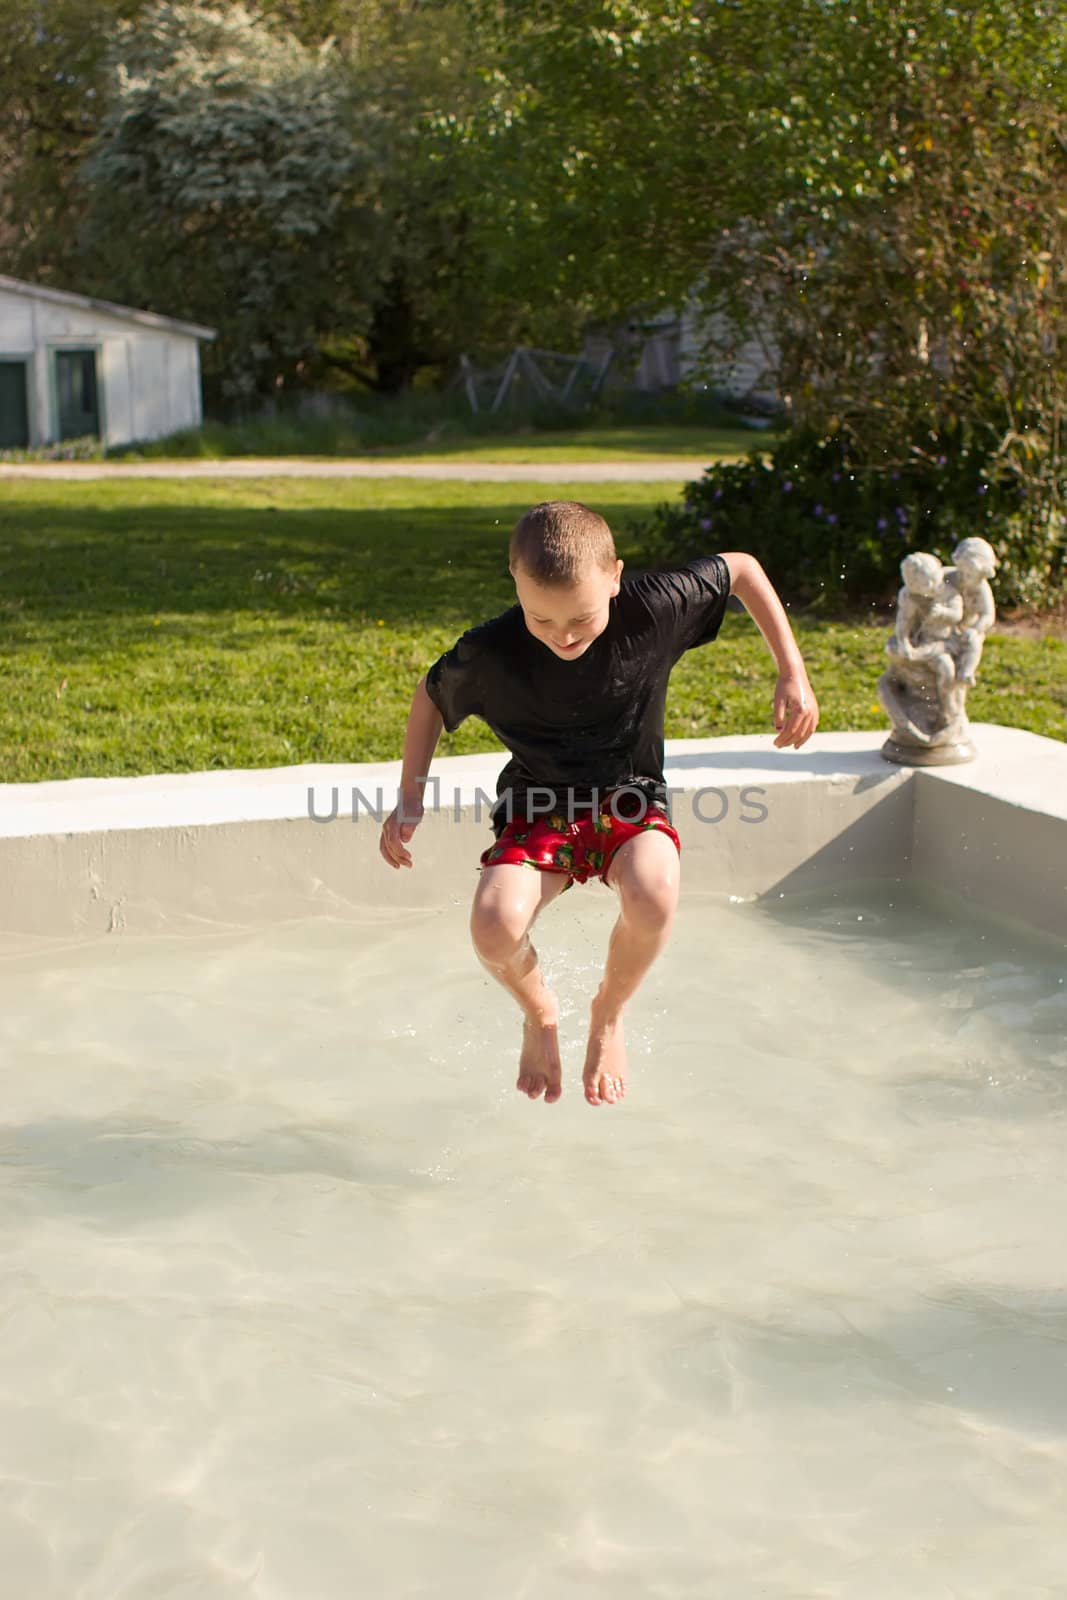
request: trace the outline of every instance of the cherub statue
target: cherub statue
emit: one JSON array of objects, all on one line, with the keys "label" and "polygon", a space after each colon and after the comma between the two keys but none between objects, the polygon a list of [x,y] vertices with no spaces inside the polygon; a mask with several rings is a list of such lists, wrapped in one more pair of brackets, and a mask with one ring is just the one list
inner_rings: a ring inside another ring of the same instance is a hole
[{"label": "cherub statue", "polygon": [[911,764],[946,764],[974,759],[965,709],[966,689],[973,683],[985,636],[995,617],[992,592],[987,581],[996,567],[995,553],[985,540],[973,538],[960,541],[952,555],[956,565],[945,570],[938,558],[926,552],[913,552],[900,563],[904,585],[899,592],[895,630],[886,647],[893,661],[878,683],[878,697],[892,720],[894,730],[881,751],[886,758]]},{"label": "cherub statue", "polygon": [[950,641],[949,646],[955,661],[957,682],[963,686],[973,686],[983,649],[985,635],[993,625],[996,616],[994,598],[989,580],[995,573],[998,563],[993,547],[981,537],[969,537],[959,542],[953,551],[953,565],[945,574],[945,581],[959,592],[963,602],[962,626]]}]

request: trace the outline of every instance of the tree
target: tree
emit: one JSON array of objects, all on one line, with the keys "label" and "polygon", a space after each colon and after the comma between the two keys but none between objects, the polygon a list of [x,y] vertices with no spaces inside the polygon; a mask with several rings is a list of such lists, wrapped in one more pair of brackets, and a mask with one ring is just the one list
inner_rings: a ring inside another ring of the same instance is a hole
[{"label": "tree", "polygon": [[444,0],[394,2],[378,8],[378,27],[364,41],[362,82],[369,93],[368,70],[376,81],[388,149],[388,185],[381,196],[388,240],[387,269],[369,335],[369,350],[378,390],[393,391],[409,385],[421,366],[450,367],[471,338],[485,338],[495,310],[484,297],[484,250],[471,238],[463,182],[467,154],[448,140],[449,118],[461,117],[482,93],[477,64],[479,41],[465,4]]},{"label": "tree", "polygon": [[95,144],[83,170],[89,209],[85,252],[94,280],[112,296],[220,327],[207,370],[224,397],[242,401],[297,381],[323,336],[340,326],[358,330],[368,327],[380,280],[380,221],[368,123],[336,54],[327,44],[314,50],[269,27],[241,5],[218,6],[186,0],[162,0],[119,29],[110,58],[111,92]]},{"label": "tree", "polygon": [[522,298],[543,286],[533,323],[574,327],[582,318],[696,300],[745,334],[758,314],[779,353],[778,379],[799,430],[836,437],[852,464],[895,472],[918,456],[1011,482],[1013,549],[1034,583],[1062,569],[1065,540],[1063,402],[1067,371],[1067,282],[1061,268],[1067,239],[1067,14],[1059,4],[998,0],[949,9],[931,0],[520,0],[503,7],[484,0],[482,18],[497,28],[493,92],[462,132],[482,153],[476,226],[497,240],[495,283]]},{"label": "tree", "polygon": [[0,127],[0,248],[5,270],[15,275],[72,286],[76,275],[78,205],[76,176],[79,165],[96,134],[104,85],[107,44],[117,22],[134,14],[144,0],[32,0],[6,0],[0,15],[0,75],[5,89],[5,115]]},{"label": "tree", "polygon": [[366,330],[355,337],[343,326],[321,344],[319,365],[385,393],[406,387],[423,368],[447,369],[470,341],[493,336],[502,309],[484,295],[485,259],[467,224],[466,149],[449,138],[450,130],[470,112],[483,93],[480,65],[485,43],[476,25],[476,12],[463,0],[261,0],[262,13],[291,29],[308,47],[331,41],[348,74],[355,101],[372,111],[367,123],[374,150],[381,247],[379,293]]},{"label": "tree", "polygon": [[1067,377],[1067,282],[1059,271],[1067,240],[1067,20],[1060,10],[1008,0],[955,9],[867,0],[844,7],[817,7],[825,60],[850,62],[845,88],[816,79],[760,113],[763,143],[775,136],[789,154],[768,164],[778,179],[764,185],[755,229],[725,229],[707,291],[743,319],[745,303],[770,305],[781,358],[780,377],[797,428],[832,440],[853,467],[889,475],[917,465],[926,471],[926,504],[995,487],[1005,580],[1030,599],[1061,579],[1067,554],[1067,465],[1063,398]]},{"label": "tree", "polygon": [[469,224],[471,183],[467,150],[450,136],[483,96],[481,61],[485,43],[467,0],[347,0],[349,31],[338,35],[358,100],[373,107],[382,237],[381,287],[362,349],[346,361],[336,346],[324,346],[328,358],[383,393],[407,387],[422,368],[449,368],[470,342],[498,337],[502,310],[506,319],[511,310],[485,294],[487,259],[493,241],[473,236]]}]

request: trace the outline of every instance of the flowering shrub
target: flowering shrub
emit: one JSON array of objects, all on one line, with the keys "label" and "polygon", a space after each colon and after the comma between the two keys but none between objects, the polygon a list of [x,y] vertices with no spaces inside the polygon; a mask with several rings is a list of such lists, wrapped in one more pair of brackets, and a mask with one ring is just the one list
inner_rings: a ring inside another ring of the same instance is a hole
[{"label": "flowering shrub", "polygon": [[645,561],[666,565],[716,550],[737,549],[754,554],[778,588],[803,604],[827,600],[891,602],[900,586],[899,562],[912,550],[928,550],[948,562],[959,539],[976,534],[990,541],[1001,564],[994,584],[998,603],[1049,603],[1067,590],[1067,529],[1062,518],[1029,516],[1026,486],[996,467],[974,440],[959,436],[913,452],[912,460],[898,466],[864,464],[852,457],[840,435],[792,434],[782,439],[769,455],[754,450],[741,462],[711,465],[700,480],[686,486],[681,502],[660,507],[638,532]]}]

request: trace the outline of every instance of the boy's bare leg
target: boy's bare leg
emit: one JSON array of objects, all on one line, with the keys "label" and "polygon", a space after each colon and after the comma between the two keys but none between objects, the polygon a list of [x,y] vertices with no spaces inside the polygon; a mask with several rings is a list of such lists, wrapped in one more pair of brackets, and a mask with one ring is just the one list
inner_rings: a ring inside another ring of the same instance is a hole
[{"label": "boy's bare leg", "polygon": [[622,1010],[669,939],[680,888],[680,863],[677,848],[667,834],[649,829],[628,840],[615,855],[608,876],[609,885],[619,891],[622,909],[611,935],[604,975],[591,1007],[591,1022],[583,1079],[588,1104],[617,1103],[626,1092],[627,1063],[622,1024]]},{"label": "boy's bare leg", "polygon": [[548,872],[522,865],[504,863],[482,869],[471,913],[471,933],[476,953],[484,966],[515,998],[525,1014],[517,1089],[535,1100],[543,1091],[546,1103],[556,1102],[561,1096],[561,1066],[558,1041],[558,1006],[554,995],[546,988],[536,953],[529,938],[529,930],[543,906],[558,896],[568,882],[567,874]]}]

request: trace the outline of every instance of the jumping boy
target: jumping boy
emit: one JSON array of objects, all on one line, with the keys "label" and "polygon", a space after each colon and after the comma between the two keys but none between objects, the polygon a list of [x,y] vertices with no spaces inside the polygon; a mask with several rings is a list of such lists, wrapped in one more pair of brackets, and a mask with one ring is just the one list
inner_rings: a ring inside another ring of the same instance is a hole
[{"label": "jumping boy", "polygon": [[602,516],[575,502],[536,505],[521,518],[510,537],[509,564],[519,602],[506,612],[467,631],[429,670],[416,688],[406,731],[398,807],[383,825],[379,850],[393,868],[413,865],[408,846],[422,811],[422,792],[442,727],[452,733],[469,714],[481,717],[513,756],[500,775],[492,822],[496,843],[483,853],[470,924],[475,951],[485,968],[515,997],[525,1017],[517,1090],[552,1104],[562,1096],[557,1002],[545,985],[529,932],[542,908],[577,881],[597,876],[619,894],[620,914],[611,933],[604,975],[593,1001],[583,1080],[588,1104],[617,1103],[625,1093],[627,1071],[622,1011],[668,939],[679,895],[679,838],[669,819],[663,764],[664,710],[669,673],[684,651],[716,639],[731,592],[745,605],[773,653],[779,671],[772,709],[779,748],[803,745],[818,726],[818,707],[785,611],[758,560],[745,553],[714,554],[623,582],[611,532]]}]

